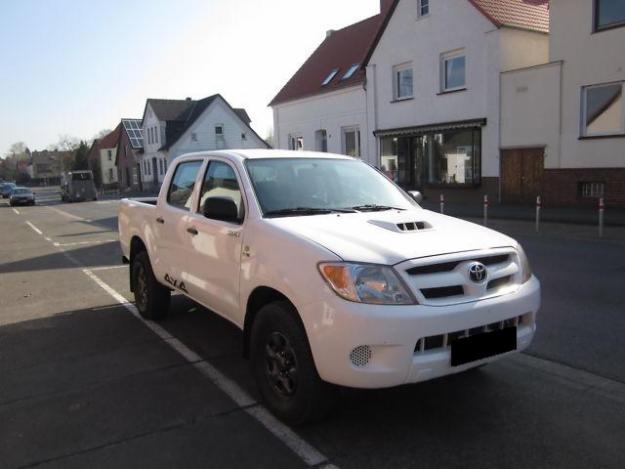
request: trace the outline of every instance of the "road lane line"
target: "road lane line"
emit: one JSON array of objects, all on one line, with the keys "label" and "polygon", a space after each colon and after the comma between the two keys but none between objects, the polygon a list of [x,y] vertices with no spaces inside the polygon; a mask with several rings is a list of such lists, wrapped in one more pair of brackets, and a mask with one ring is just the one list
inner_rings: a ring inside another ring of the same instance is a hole
[{"label": "road lane line", "polygon": [[124,268],[128,268],[128,264],[124,264],[120,265],[115,265],[105,266],[93,267],[89,269],[93,272],[106,270],[119,269]]},{"label": "road lane line", "polygon": [[274,417],[269,411],[259,404],[245,391],[237,384],[219,371],[211,364],[205,360],[159,325],[141,317],[135,305],[130,302],[122,295],[101,279],[90,270],[85,268],[83,272],[92,280],[107,292],[112,297],[160,337],[174,350],[184,358],[227,395],[249,415],[255,419],[310,466],[316,466],[328,462],[328,458],[294,432],[291,428],[287,426]]},{"label": "road lane line", "polygon": [[53,242],[54,246],[59,247],[77,246],[86,245],[101,244],[113,242],[117,242],[120,240],[116,239],[108,239],[104,240],[84,241],[79,242],[63,243]]},{"label": "road lane line", "polygon": [[20,215],[20,213],[16,208],[12,208],[13,211],[18,215]]},{"label": "road lane line", "polygon": [[66,217],[77,220],[82,221],[86,221],[84,218],[77,216],[60,209],[50,206],[46,207]]},{"label": "road lane line", "polygon": [[43,232],[39,229],[33,224],[29,221],[26,221],[26,224],[38,234],[41,235],[43,235]]}]

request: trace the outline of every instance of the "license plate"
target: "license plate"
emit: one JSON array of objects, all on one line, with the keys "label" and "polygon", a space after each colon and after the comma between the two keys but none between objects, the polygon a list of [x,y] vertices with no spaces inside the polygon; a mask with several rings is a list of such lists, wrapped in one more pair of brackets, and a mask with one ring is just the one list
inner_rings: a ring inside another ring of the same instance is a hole
[{"label": "license plate", "polygon": [[451,343],[451,366],[457,366],[511,351],[516,350],[517,340],[517,327],[509,327],[503,329],[477,334],[473,336],[457,339]]}]

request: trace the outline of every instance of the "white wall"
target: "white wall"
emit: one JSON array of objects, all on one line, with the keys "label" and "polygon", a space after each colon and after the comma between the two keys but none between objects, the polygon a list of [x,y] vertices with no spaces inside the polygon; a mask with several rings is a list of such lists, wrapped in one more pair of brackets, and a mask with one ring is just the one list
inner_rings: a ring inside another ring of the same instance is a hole
[{"label": "white wall", "polygon": [[276,148],[289,149],[288,139],[290,135],[304,137],[304,150],[317,150],[315,143],[315,132],[324,128],[327,132],[328,153],[343,153],[342,128],[358,126],[361,136],[361,157],[367,161],[375,162],[377,158],[375,146],[369,146],[367,137],[371,132],[367,124],[367,107],[365,90],[359,85],[356,86],[290,102],[280,104],[273,106],[274,122],[274,139]]},{"label": "white wall", "polygon": [[[148,186],[154,183],[155,176],[153,162],[154,157],[157,161],[156,176],[159,184],[163,181],[165,172],[160,166],[165,164],[167,160],[167,152],[158,151],[165,142],[165,122],[160,121],[154,112],[150,104],[148,104],[146,110],[142,125],[143,125],[144,153],[138,158],[141,169],[141,176],[144,186]],[[155,134],[157,139],[152,143],[149,142],[148,134],[150,128],[156,128]]]},{"label": "white wall", "polygon": [[[118,180],[117,168],[116,168],[115,164],[117,149],[115,146],[115,148],[105,149],[100,149],[100,163],[102,182],[104,184],[112,184],[117,182]],[[108,155],[109,150],[111,153],[111,160],[109,160]],[[112,168],[112,178],[109,174]]]},{"label": "white wall", "polygon": [[[169,150],[169,158],[170,162],[178,156],[191,152],[224,149],[244,149],[267,148],[266,143],[245,125],[241,121],[228,105],[218,97],[203,113],[185,133]],[[218,137],[215,133],[215,125],[222,125],[224,130],[223,137]],[[246,138],[241,138],[244,133]]]},{"label": "white wall", "polygon": [[593,33],[593,2],[589,0],[551,0],[550,6],[551,16],[551,36],[550,53],[552,61],[564,60],[562,86],[562,131],[561,168],[615,167],[625,167],[625,138],[609,138],[586,140],[579,140],[581,124],[581,100],[582,86],[625,80],[625,27]]},{"label": "white wall", "polygon": [[[412,0],[401,0],[374,53],[367,71],[370,114],[375,115],[369,119],[377,122],[375,128],[380,130],[483,118],[488,118],[482,133],[482,176],[495,177],[499,175],[499,72],[506,67],[526,66],[547,61],[547,36],[542,34],[508,29],[498,29],[468,1],[442,0],[431,2],[430,16],[420,18],[417,14],[416,2]],[[441,87],[440,66],[441,54],[464,48],[466,59],[466,91],[440,95]],[[393,102],[393,66],[412,61],[414,78],[414,99],[403,101]]]},{"label": "white wall", "polygon": [[554,62],[546,64],[502,73],[501,78],[501,148],[533,147],[546,147],[545,168],[557,168],[560,164],[560,84],[562,68],[562,62]]}]

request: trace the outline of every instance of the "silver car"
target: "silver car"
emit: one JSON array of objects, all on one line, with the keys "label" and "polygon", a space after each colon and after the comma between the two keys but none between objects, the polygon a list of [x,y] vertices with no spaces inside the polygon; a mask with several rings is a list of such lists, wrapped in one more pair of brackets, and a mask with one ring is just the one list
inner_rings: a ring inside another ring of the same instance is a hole
[{"label": "silver car", "polygon": [[11,192],[9,198],[9,202],[11,206],[18,205],[35,205],[35,196],[32,190],[28,188],[24,187],[15,187]]}]

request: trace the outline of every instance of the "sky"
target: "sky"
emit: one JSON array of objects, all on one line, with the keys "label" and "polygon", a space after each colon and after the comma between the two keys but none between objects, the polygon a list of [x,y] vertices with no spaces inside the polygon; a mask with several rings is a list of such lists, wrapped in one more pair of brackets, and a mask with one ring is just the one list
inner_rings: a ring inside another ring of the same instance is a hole
[{"label": "sky", "polygon": [[12,143],[22,141],[32,150],[42,149],[58,141],[61,134],[89,140],[103,129],[113,129],[122,117],[141,118],[146,98],[182,99],[190,97],[196,100],[219,92],[235,107],[245,107],[252,118],[252,126],[263,138],[269,134],[272,126],[272,112],[266,105],[321,42],[327,30],[340,28],[379,13],[379,0],[7,0],[0,0],[0,156],[4,155]]}]

